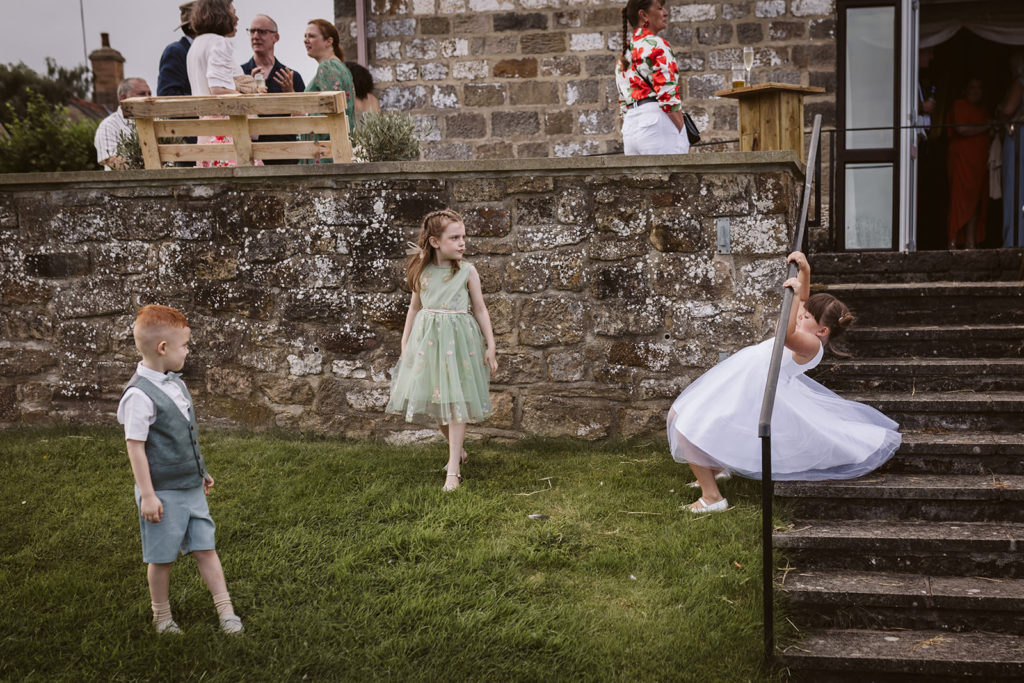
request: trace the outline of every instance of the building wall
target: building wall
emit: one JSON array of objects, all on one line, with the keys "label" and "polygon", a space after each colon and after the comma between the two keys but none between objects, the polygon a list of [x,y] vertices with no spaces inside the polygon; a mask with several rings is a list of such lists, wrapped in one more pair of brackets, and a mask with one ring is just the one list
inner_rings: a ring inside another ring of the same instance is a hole
[{"label": "building wall", "polygon": [[[662,433],[668,403],[690,381],[728,352],[770,335],[777,311],[789,227],[794,224],[801,171],[793,153],[776,153],[660,157],[409,163],[0,176],[0,425],[71,422],[113,424],[117,400],[138,359],[130,334],[135,310],[148,302],[172,305],[187,313],[194,331],[185,374],[204,425],[317,432],[402,440],[419,438],[424,428],[384,415],[391,368],[396,364],[409,296],[402,288],[405,246],[426,211],[449,205],[465,215],[469,236],[467,257],[479,269],[497,340],[500,368],[491,389],[496,415],[473,433],[514,438],[532,433],[596,438]],[[719,222],[730,227],[730,254],[717,253]]]},{"label": "building wall", "polygon": [[[423,153],[426,159],[484,159],[577,156],[622,151],[613,71],[622,33],[621,10],[625,3],[600,0],[368,0],[368,60],[384,108],[406,110],[420,118],[431,132]],[[807,121],[822,112],[825,125],[834,123],[835,63],[835,12],[833,0],[752,0],[740,2],[669,2],[670,26],[662,34],[676,50],[685,105],[708,140],[735,140],[738,136],[737,103],[713,97],[714,92],[728,86],[731,66],[742,62],[742,46],[756,46],[753,83],[771,81],[825,87],[825,95],[807,98]],[[341,30],[347,59],[356,59],[355,0],[336,0],[336,22]]]}]

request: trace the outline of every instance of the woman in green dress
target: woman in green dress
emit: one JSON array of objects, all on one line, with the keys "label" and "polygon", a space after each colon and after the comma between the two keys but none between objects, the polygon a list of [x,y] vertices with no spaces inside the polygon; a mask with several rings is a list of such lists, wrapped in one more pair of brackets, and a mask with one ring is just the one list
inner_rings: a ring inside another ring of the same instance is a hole
[{"label": "woman in green dress", "polygon": [[[304,36],[304,43],[308,55],[317,61],[319,65],[314,77],[306,86],[306,92],[325,91],[344,91],[346,95],[346,112],[350,133],[353,128],[355,91],[352,75],[344,63],[344,54],[340,44],[340,35],[334,24],[323,19],[314,19],[308,23]],[[326,136],[313,136],[303,135],[302,140],[326,139]],[[332,163],[333,159],[325,158],[305,163]]]}]

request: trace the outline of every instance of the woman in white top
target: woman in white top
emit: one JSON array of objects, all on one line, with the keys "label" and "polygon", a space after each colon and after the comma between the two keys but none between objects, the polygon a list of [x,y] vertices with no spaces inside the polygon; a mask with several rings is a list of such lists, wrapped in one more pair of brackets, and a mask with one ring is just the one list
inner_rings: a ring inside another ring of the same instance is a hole
[{"label": "woman in white top", "polygon": [[[230,39],[236,34],[238,18],[230,0],[198,0],[193,7],[190,17],[190,24],[197,34],[188,52],[187,59],[187,69],[192,95],[226,95],[238,93],[235,78],[244,74],[235,57]],[[224,143],[232,144],[231,136],[199,136],[198,144]],[[201,161],[196,164],[202,167],[237,165],[233,160]]]}]

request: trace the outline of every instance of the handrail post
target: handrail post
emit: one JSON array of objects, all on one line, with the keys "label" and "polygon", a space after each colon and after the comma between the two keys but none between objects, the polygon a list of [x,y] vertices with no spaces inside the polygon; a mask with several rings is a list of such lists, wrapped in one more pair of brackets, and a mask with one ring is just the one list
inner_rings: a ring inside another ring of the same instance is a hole
[{"label": "handrail post", "polygon": [[[784,292],[763,397],[757,435],[762,439],[762,466],[761,470],[762,490],[762,571],[763,601],[763,634],[766,660],[770,660],[774,654],[774,594],[773,579],[772,514],[773,488],[771,457],[771,421],[788,323],[795,293],[787,287]],[[814,176],[813,169],[816,162],[821,132],[821,114],[815,116],[807,164],[805,168],[805,180],[798,223],[793,235],[791,251],[799,250],[803,243]],[[789,263],[787,267],[787,279],[797,275],[796,263]]]},{"label": "handrail post", "polygon": [[774,482],[771,475],[771,434],[761,438],[762,448],[762,484],[761,488],[762,502],[762,564],[763,616],[765,660],[770,662],[774,653],[774,619],[773,560],[772,530]]},{"label": "handrail post", "polygon": [[1012,231],[1013,247],[1021,247],[1021,224],[1024,220],[1024,209],[1020,192],[1021,182],[1020,172],[1022,167],[1021,163],[1022,147],[1024,147],[1024,122],[1015,123],[1017,128],[1011,138],[1014,151],[1013,168],[1013,205],[1010,212],[1011,218],[1010,227]]}]

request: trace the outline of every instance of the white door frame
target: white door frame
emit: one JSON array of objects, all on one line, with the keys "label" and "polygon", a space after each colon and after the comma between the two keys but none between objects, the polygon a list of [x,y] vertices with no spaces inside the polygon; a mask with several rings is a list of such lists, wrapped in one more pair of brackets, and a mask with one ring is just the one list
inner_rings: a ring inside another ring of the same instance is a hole
[{"label": "white door frame", "polygon": [[917,159],[917,130],[910,128],[917,121],[918,111],[918,49],[919,27],[919,0],[902,0],[901,15],[903,19],[900,33],[902,62],[900,70],[901,75],[900,130],[900,174],[899,238],[898,251],[916,251]]}]

